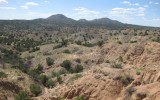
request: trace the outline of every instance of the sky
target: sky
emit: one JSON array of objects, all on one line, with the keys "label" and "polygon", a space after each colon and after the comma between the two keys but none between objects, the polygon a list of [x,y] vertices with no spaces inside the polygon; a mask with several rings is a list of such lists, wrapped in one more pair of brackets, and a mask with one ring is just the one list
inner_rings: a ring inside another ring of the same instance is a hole
[{"label": "sky", "polygon": [[15,19],[27,19],[27,20],[39,18],[46,18],[52,15],[57,14],[63,14],[68,17],[76,20],[81,19],[93,20],[94,19],[107,17],[113,20],[117,20],[124,23],[135,24],[139,25],[152,26],[160,27],[160,0],[0,0],[0,19],[10,19],[8,20]]}]

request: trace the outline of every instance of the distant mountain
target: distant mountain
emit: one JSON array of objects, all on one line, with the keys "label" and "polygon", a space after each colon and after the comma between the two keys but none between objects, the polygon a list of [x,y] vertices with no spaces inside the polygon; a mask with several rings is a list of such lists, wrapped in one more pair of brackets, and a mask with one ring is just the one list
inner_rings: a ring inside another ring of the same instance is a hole
[{"label": "distant mountain", "polygon": [[90,28],[107,28],[111,29],[124,28],[147,28],[143,26],[142,26],[127,24],[122,23],[118,21],[109,19],[110,18],[104,18],[96,19],[89,21],[85,19],[81,19],[77,21],[73,19],[67,17],[61,14],[56,14],[58,15],[53,15],[45,19],[39,18],[40,19],[28,20],[0,20],[0,30],[26,30],[30,29],[35,30],[42,30],[46,29],[53,30],[58,30],[59,28],[66,27],[76,28],[77,27],[81,28],[85,27]]},{"label": "distant mountain", "polygon": [[88,20],[84,19],[79,19],[78,22],[88,22]]}]

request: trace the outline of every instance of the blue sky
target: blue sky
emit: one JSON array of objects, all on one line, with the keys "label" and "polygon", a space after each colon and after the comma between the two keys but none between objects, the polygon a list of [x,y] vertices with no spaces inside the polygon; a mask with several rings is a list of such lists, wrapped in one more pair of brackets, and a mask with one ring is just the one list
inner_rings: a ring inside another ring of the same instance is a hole
[{"label": "blue sky", "polygon": [[107,17],[111,19],[120,21],[124,23],[134,24],[150,26],[156,26],[160,27],[160,0],[0,0],[0,19],[29,19],[42,18],[46,18],[51,15],[56,14],[62,14],[66,15],[66,16],[77,20],[80,19],[86,19],[91,20],[93,19]]}]

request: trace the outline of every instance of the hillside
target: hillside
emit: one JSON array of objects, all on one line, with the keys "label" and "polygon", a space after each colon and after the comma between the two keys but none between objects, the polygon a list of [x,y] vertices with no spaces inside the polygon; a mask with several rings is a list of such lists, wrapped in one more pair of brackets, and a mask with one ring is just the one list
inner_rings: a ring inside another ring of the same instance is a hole
[{"label": "hillside", "polygon": [[126,24],[106,18],[90,20],[81,19],[77,21],[60,14],[56,15],[53,15],[45,19],[23,20],[1,20],[0,23],[0,94],[0,100],[25,100],[47,100],[159,100],[160,90],[160,29],[158,28],[141,26]]}]

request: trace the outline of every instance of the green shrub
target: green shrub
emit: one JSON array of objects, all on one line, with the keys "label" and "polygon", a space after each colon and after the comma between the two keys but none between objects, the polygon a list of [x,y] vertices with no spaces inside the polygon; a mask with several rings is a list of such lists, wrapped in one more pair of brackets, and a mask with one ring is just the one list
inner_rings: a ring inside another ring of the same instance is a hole
[{"label": "green shrub", "polygon": [[75,66],[74,72],[77,73],[84,71],[83,70],[83,66],[78,64],[78,65]]},{"label": "green shrub", "polygon": [[98,41],[97,44],[99,47],[103,46],[104,42],[105,41]]},{"label": "green shrub", "polygon": [[123,74],[125,75],[121,75],[115,78],[115,79],[120,81],[126,86],[131,83],[134,79],[129,75]]},{"label": "green shrub", "polygon": [[29,94],[25,93],[27,92],[21,91],[15,96],[14,100],[31,100],[30,96],[27,95]]},{"label": "green shrub", "polygon": [[40,72],[36,69],[32,69],[28,71],[27,74],[34,78],[34,79],[38,79],[39,76],[41,72]]},{"label": "green shrub", "polygon": [[52,58],[48,57],[47,56],[46,61],[47,65],[50,66],[54,64],[54,60]]},{"label": "green shrub", "polygon": [[119,62],[123,62],[123,57],[121,56],[119,56],[118,60]]},{"label": "green shrub", "polygon": [[130,41],[130,43],[137,43],[137,41]]},{"label": "green shrub", "polygon": [[45,75],[41,75],[39,79],[40,79],[43,85],[45,85],[48,80],[48,77]]},{"label": "green shrub", "polygon": [[39,64],[38,65],[37,70],[41,72],[43,71],[43,65]]},{"label": "green shrub", "polygon": [[53,88],[55,86],[55,82],[50,79],[46,81],[45,86],[49,88]]},{"label": "green shrub", "polygon": [[62,81],[62,77],[61,76],[57,76],[57,83],[58,81],[61,85]]},{"label": "green shrub", "polygon": [[88,47],[92,47],[96,45],[88,42],[86,42],[82,45]]},{"label": "green shrub", "polygon": [[83,42],[79,41],[74,42],[78,45],[82,45],[82,43]]},{"label": "green shrub", "polygon": [[63,61],[64,62],[60,65],[63,67],[67,70],[69,71],[71,68],[71,61],[70,60],[67,60]]},{"label": "green shrub", "polygon": [[66,73],[67,72],[63,69],[59,70],[58,72],[54,72],[53,70],[52,74],[52,77],[56,77]]},{"label": "green shrub", "polygon": [[136,74],[139,75],[141,74],[141,69],[139,68],[136,69]]},{"label": "green shrub", "polygon": [[160,43],[160,37],[156,37],[158,38],[152,40],[152,41]]},{"label": "green shrub", "polygon": [[85,100],[83,96],[77,96],[76,95],[75,100]]},{"label": "green shrub", "polygon": [[74,62],[81,63],[81,59],[78,58],[74,60],[76,61]]},{"label": "green shrub", "polygon": [[121,41],[117,41],[118,44],[122,44],[122,42]]},{"label": "green shrub", "polygon": [[3,72],[0,72],[0,78],[6,78],[7,76],[8,75]]},{"label": "green shrub", "polygon": [[81,77],[82,77],[82,74],[78,74],[74,75],[71,79],[72,80],[76,80]]},{"label": "green shrub", "polygon": [[110,63],[110,61],[108,60],[106,60],[106,63]]},{"label": "green shrub", "polygon": [[39,51],[40,49],[40,47],[33,47],[30,51],[29,49],[29,53]]},{"label": "green shrub", "polygon": [[72,53],[67,49],[63,51],[63,53],[70,54]]},{"label": "green shrub", "polygon": [[122,64],[118,63],[119,64],[116,63],[114,64],[112,64],[111,67],[121,69],[123,67]]},{"label": "green shrub", "polygon": [[67,46],[68,44],[68,40],[66,38],[66,41],[63,37],[62,40],[61,45],[63,46]]},{"label": "green shrub", "polygon": [[62,97],[58,97],[57,100],[64,100],[64,98]]},{"label": "green shrub", "polygon": [[31,94],[32,93],[36,96],[37,96],[42,93],[41,87],[38,85],[36,84],[31,84],[30,87]]},{"label": "green shrub", "polygon": [[63,47],[61,44],[59,44],[55,46],[54,45],[53,49],[57,49]]}]

